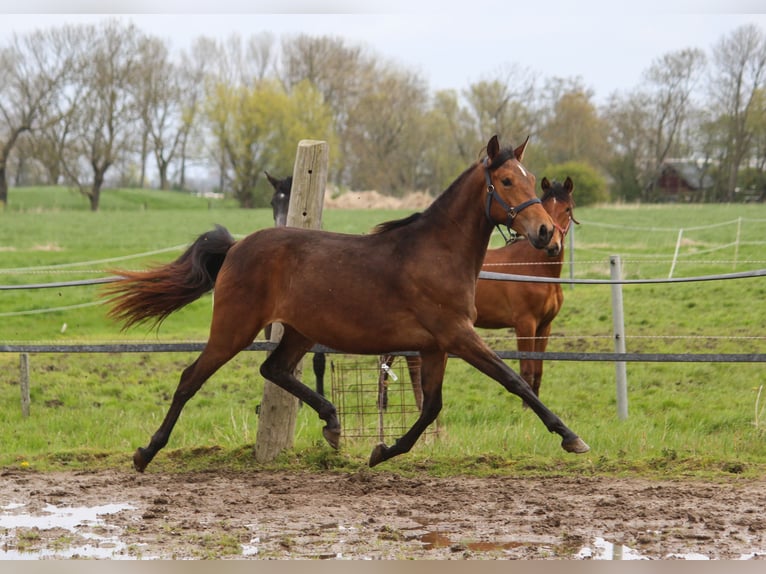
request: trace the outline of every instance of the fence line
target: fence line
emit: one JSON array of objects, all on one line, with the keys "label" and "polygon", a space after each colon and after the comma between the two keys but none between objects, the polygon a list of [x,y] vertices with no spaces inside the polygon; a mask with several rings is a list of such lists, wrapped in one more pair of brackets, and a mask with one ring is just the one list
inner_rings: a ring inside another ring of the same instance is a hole
[{"label": "fence line", "polygon": [[480,271],[479,279],[541,283],[582,284],[603,284],[607,285],[640,284],[695,282],[761,277],[766,275],[766,268],[752,271],[694,277],[672,278],[638,279],[570,279],[541,277]]},{"label": "fence line", "polygon": [[[766,276],[766,269],[759,269],[750,271],[704,276],[677,278],[629,279],[571,279],[553,278],[501,273],[486,271],[481,271],[479,275],[480,279],[542,283],[581,284],[605,284],[609,285],[622,284],[645,284],[691,282],[699,282],[757,277]],[[90,279],[59,282],[17,285],[0,285],[0,290],[13,290],[38,289],[96,285],[105,284],[119,280],[118,275],[99,279]]]},{"label": "fence line", "polygon": [[[656,231],[677,232],[679,228],[675,227],[652,227],[630,226],[600,222],[589,221],[580,219],[580,223],[596,227],[602,227],[614,229],[624,229],[636,231]],[[737,219],[700,226],[685,227],[684,230],[695,231],[709,229],[737,224],[740,222],[759,223],[766,223],[766,219],[738,218]]]},{"label": "fence line", "polygon": [[[527,359],[536,359],[560,361],[627,362],[703,362],[726,363],[766,363],[766,354],[722,353],[658,353],[574,352],[543,352],[502,350],[496,352],[501,358],[510,360]],[[109,344],[0,344],[0,353],[26,353],[30,354],[57,353],[138,353],[165,352],[201,352],[205,346],[205,342],[178,342],[176,343],[131,343]],[[266,341],[257,341],[246,347],[243,351],[273,351],[278,343]],[[321,352],[329,354],[348,354],[322,345],[315,345],[309,352]],[[390,353],[396,356],[416,356],[417,352],[407,351]]]},{"label": "fence line", "polygon": [[106,263],[111,263],[124,260],[133,259],[184,249],[188,245],[184,244],[141,253],[82,262],[76,262],[42,266],[15,268],[0,269],[0,274],[13,274],[29,272],[33,270],[38,271],[47,270],[51,270]]}]

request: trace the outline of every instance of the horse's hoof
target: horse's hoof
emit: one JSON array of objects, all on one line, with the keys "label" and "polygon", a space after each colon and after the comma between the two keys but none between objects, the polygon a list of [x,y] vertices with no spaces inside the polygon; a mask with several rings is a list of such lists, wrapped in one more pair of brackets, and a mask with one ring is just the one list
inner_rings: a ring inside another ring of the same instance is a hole
[{"label": "horse's hoof", "polygon": [[380,442],[374,447],[369,460],[369,467],[373,467],[387,459],[386,452],[388,448],[384,443]]},{"label": "horse's hoof", "polygon": [[325,439],[329,444],[333,448],[337,450],[339,447],[339,443],[341,432],[339,428],[329,428],[325,426],[322,431]]},{"label": "horse's hoof", "polygon": [[568,452],[579,454],[588,452],[590,448],[583,440],[578,437],[576,437],[568,441],[562,441],[561,447]]},{"label": "horse's hoof", "polygon": [[144,457],[142,448],[138,448],[133,456],[133,464],[136,471],[143,473],[145,469],[148,464]]}]

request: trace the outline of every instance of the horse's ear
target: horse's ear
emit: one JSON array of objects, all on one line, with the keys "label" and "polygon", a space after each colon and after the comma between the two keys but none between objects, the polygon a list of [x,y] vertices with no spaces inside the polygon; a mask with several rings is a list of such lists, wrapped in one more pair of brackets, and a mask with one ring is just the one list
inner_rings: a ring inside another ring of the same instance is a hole
[{"label": "horse's ear", "polygon": [[520,162],[523,160],[523,157],[526,146],[529,140],[529,136],[527,136],[527,137],[523,143],[518,147],[514,150],[514,154],[517,160]]},{"label": "horse's ear", "polygon": [[264,171],[265,174],[268,180],[275,189],[277,188],[280,182],[266,171]]},{"label": "horse's ear", "polygon": [[564,183],[564,187],[565,191],[570,194],[573,192],[574,186],[572,179],[568,176],[567,177]]},{"label": "horse's ear", "polygon": [[500,148],[497,135],[493,135],[489,141],[487,145],[487,153],[490,163],[492,162],[499,151]]},{"label": "horse's ear", "polygon": [[550,189],[551,185],[550,181],[546,178],[548,177],[543,177],[541,183],[541,188],[544,192]]}]

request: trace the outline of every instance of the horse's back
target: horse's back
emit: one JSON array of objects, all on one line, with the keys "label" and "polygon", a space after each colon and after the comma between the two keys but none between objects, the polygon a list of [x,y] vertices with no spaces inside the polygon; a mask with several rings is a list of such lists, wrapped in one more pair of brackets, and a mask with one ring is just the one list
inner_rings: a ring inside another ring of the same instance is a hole
[{"label": "horse's back", "polygon": [[424,345],[429,336],[417,316],[410,311],[418,289],[409,279],[411,275],[391,263],[397,248],[390,238],[373,235],[349,235],[323,231],[292,228],[268,228],[256,232],[243,239],[230,250],[216,283],[216,304],[221,314],[257,314],[256,323],[281,322],[292,326],[309,339],[337,349],[352,352],[377,352],[402,350],[401,343],[412,347]]}]

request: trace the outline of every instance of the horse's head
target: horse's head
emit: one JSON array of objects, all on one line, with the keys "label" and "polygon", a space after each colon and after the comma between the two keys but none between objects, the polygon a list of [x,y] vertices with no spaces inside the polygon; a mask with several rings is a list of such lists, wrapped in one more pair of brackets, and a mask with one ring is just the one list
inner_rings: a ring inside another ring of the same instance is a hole
[{"label": "horse's head", "polygon": [[554,234],[554,226],[551,218],[542,207],[540,200],[535,193],[535,176],[523,167],[521,163],[528,139],[520,146],[514,149],[500,149],[497,136],[493,136],[487,146],[487,158],[485,164],[485,172],[487,192],[486,213],[488,219],[497,225],[505,225],[526,236],[534,247],[543,248],[548,244]]},{"label": "horse's head", "polygon": [[572,222],[580,224],[573,216],[574,202],[572,195],[574,187],[572,179],[568,176],[563,184],[556,181],[551,182],[544,176],[540,185],[543,191],[542,204],[544,208],[552,218],[555,229],[553,236],[545,248],[550,257],[558,256],[562,251],[565,237],[571,226]]},{"label": "horse's head", "polygon": [[292,181],[292,176],[288,176],[287,178],[280,180],[271,176],[268,172],[264,172],[268,180],[271,184],[275,191],[271,201],[275,226],[280,227],[285,226],[288,212]]}]

